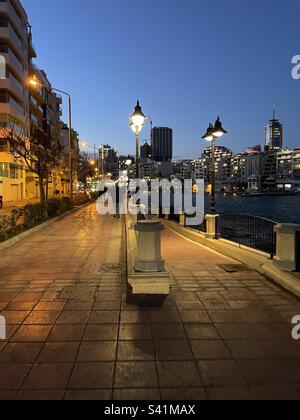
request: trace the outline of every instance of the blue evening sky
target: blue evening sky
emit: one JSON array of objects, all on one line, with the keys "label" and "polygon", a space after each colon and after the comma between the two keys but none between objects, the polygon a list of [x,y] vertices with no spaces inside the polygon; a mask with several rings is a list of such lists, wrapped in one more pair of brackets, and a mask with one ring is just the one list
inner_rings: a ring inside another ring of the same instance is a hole
[{"label": "blue evening sky", "polygon": [[[251,145],[263,143],[264,127],[271,116],[273,105],[277,110],[278,116],[284,125],[286,146],[300,146],[299,122],[300,106],[300,81],[291,79],[292,57],[300,54],[299,28],[300,0],[101,0],[22,0],[23,4],[28,13],[30,22],[33,27],[33,38],[38,54],[37,64],[46,71],[54,87],[72,92],[74,109],[73,124],[82,138],[93,144],[111,143],[121,153],[134,152],[134,138],[128,126],[128,117],[132,113],[136,100],[140,99],[144,112],[150,115],[155,125],[168,126],[174,129],[174,155],[179,158],[199,156],[205,145],[201,138],[209,123],[219,115],[230,134],[221,142],[235,151],[240,151]],[[149,138],[150,125],[148,122],[141,136],[141,140]]]}]

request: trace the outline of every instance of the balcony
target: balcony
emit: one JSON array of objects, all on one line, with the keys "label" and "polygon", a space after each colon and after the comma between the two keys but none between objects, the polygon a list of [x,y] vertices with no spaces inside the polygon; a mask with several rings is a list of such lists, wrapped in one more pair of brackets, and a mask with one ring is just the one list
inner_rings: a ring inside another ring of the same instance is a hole
[{"label": "balcony", "polygon": [[23,23],[20,18],[17,14],[14,8],[9,1],[5,2],[0,1],[0,13],[6,16],[12,23],[17,29],[20,34],[24,34],[24,27]]},{"label": "balcony", "polygon": [[7,65],[11,68],[15,70],[18,74],[22,75],[24,74],[24,70],[22,65],[20,62],[12,52],[9,48],[9,51],[7,52],[1,52],[1,54],[5,59]]},{"label": "balcony", "polygon": [[25,102],[26,100],[25,94],[23,89],[20,86],[20,85],[15,82],[13,78],[9,78],[5,79],[1,79],[0,82],[0,88],[4,90],[6,90],[12,93],[12,95],[19,99],[20,101]]},{"label": "balcony", "polygon": [[22,43],[12,28],[10,24],[8,24],[8,27],[0,27],[0,40],[3,39],[11,46],[13,50],[15,50],[20,57],[28,59],[27,58],[27,49],[24,49]]},{"label": "balcony", "polygon": [[23,125],[26,124],[26,118],[24,109],[23,112],[21,108],[21,107],[16,105],[14,101],[14,103],[8,102],[10,103],[0,103],[0,106],[1,114],[5,114],[10,116],[23,124]]}]

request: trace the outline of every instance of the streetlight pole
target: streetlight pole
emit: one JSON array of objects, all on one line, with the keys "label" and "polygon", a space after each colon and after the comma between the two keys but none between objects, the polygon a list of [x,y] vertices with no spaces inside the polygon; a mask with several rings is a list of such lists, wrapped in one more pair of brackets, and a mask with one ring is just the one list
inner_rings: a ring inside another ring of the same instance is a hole
[{"label": "streetlight pole", "polygon": [[136,128],[136,178],[139,179],[140,177],[140,167],[139,150],[139,130],[137,126]]},{"label": "streetlight pole", "polygon": [[211,191],[211,206],[210,210],[211,214],[216,214],[216,199],[215,190],[216,190],[215,186],[216,176],[215,178],[216,163],[215,156],[216,142],[216,138],[213,134],[212,144],[211,157],[211,182],[212,186]]},{"label": "streetlight pole", "polygon": [[147,118],[143,113],[139,101],[137,101],[137,105],[136,105],[134,113],[131,115],[130,119],[131,123],[130,126],[132,130],[135,134],[136,142],[136,179],[140,179],[140,161],[139,154],[140,156],[139,149],[139,135],[142,130],[144,126],[144,124],[147,119]]}]

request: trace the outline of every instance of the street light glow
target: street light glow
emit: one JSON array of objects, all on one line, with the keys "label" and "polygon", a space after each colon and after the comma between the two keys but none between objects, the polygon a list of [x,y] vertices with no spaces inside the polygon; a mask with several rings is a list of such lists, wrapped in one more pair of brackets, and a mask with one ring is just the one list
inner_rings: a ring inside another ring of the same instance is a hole
[{"label": "street light glow", "polygon": [[147,119],[147,117],[143,114],[142,109],[138,100],[136,105],[134,113],[131,115],[130,119],[131,123],[130,126],[133,132],[138,132],[139,134],[142,130],[144,126],[144,124]]}]

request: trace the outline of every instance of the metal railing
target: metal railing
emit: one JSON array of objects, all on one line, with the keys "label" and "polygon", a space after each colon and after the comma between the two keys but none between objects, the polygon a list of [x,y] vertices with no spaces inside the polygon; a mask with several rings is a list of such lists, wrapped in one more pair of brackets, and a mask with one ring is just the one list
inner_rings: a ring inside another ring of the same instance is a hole
[{"label": "metal railing", "polygon": [[251,215],[244,214],[234,215],[235,214],[229,215],[222,214],[218,220],[218,233],[221,238],[267,253],[273,256],[276,252],[276,235],[274,231],[274,228],[277,223],[271,220]]},{"label": "metal railing", "polygon": [[[244,214],[221,214],[218,220],[218,237],[270,254],[273,257],[276,253],[276,234],[274,231],[274,227],[276,226],[277,222],[256,216]],[[171,211],[169,219],[178,223],[180,220],[180,216],[174,213],[171,208]],[[193,227],[193,229],[206,233],[206,221],[205,219],[202,225]],[[300,253],[300,230],[299,233],[299,249],[298,253]],[[300,270],[300,254],[299,256],[299,272]]]}]

